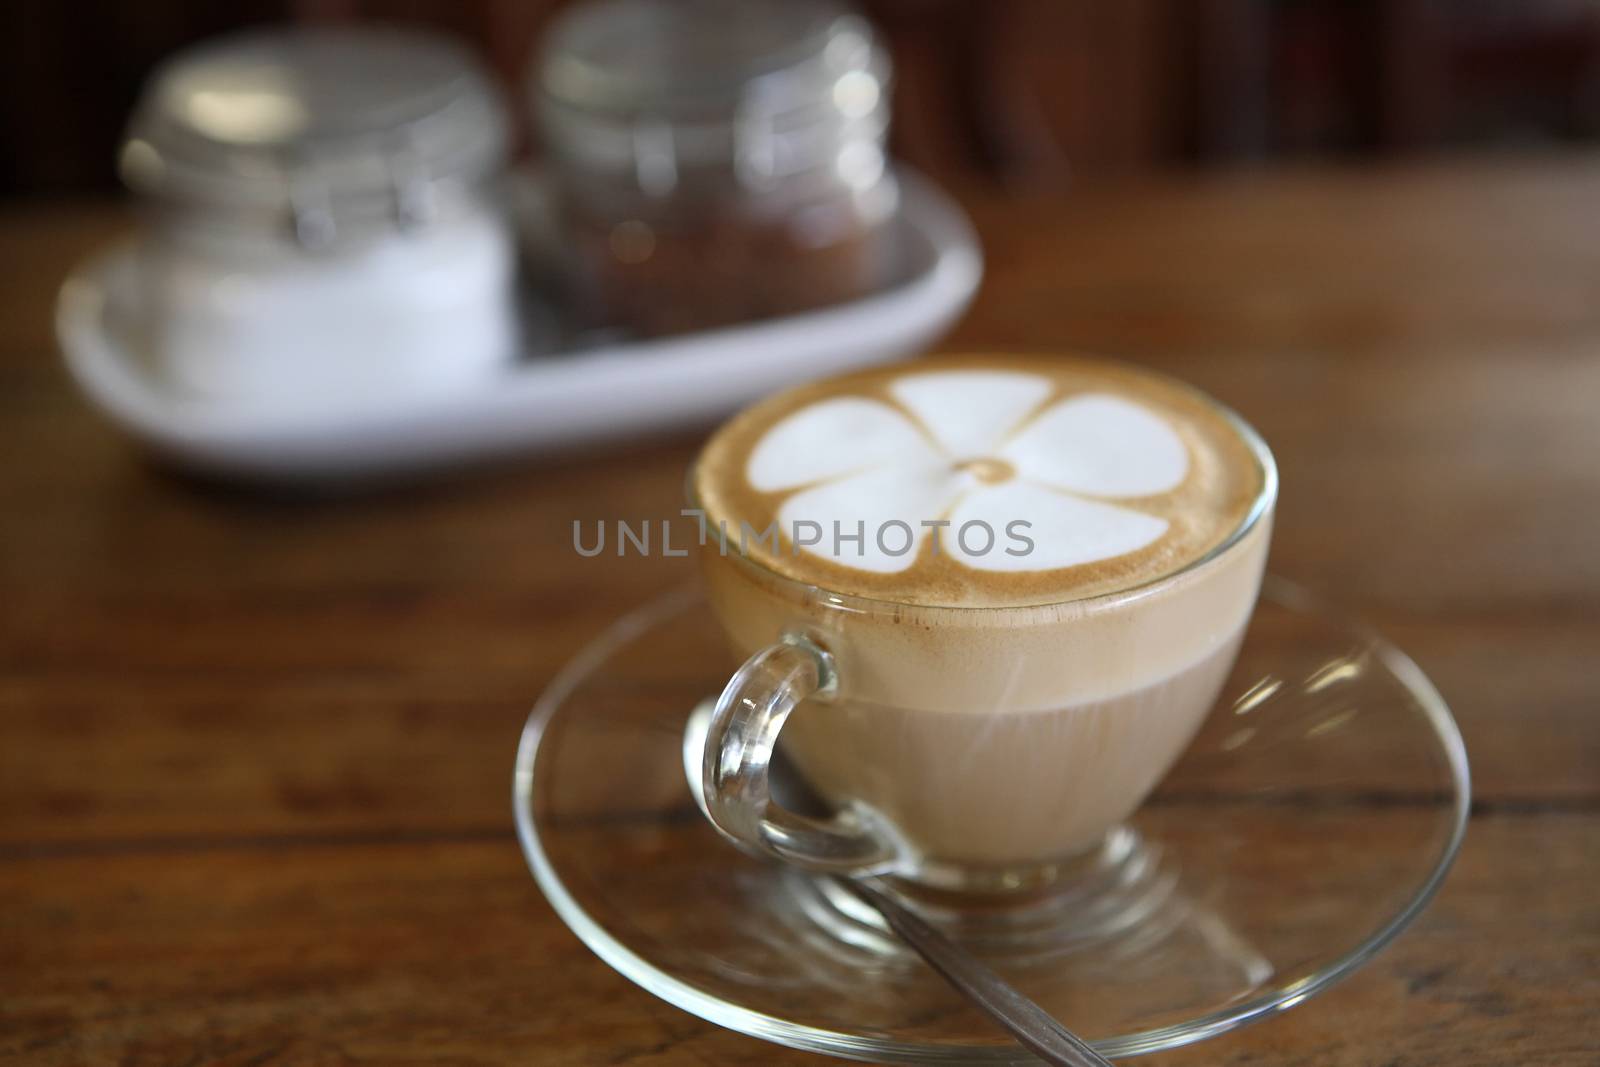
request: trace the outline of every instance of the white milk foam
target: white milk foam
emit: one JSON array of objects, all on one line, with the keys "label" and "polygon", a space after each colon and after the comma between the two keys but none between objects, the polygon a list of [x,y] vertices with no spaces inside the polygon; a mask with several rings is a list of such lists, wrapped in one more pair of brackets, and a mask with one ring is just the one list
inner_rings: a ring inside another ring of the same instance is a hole
[{"label": "white milk foam", "polygon": [[1180,383],[1135,367],[1068,357],[996,357],[934,360],[910,367],[885,367],[799,387],[764,400],[734,418],[711,438],[694,473],[692,492],[714,528],[728,531],[736,550],[779,575],[835,592],[906,604],[964,607],[1058,603],[1146,584],[1181,570],[1226,540],[1245,518],[1264,483],[1258,449],[1226,411]]},{"label": "white milk foam", "polygon": [[[1165,519],[1105,501],[1166,493],[1182,484],[1190,468],[1186,445],[1164,418],[1139,403],[1107,393],[1080,393],[1043,407],[1055,384],[1043,376],[1017,371],[960,370],[902,375],[889,384],[889,393],[904,410],[868,397],[840,396],[823,399],[792,413],[771,427],[752,450],[745,473],[751,487],[766,494],[794,490],[777,514],[786,533],[808,522],[830,535],[836,522],[849,531],[862,522],[868,534],[860,544],[824,535],[816,544],[796,546],[849,568],[895,574],[913,567],[919,553],[905,549],[932,535],[924,524],[948,519],[954,531],[978,522],[997,536],[1015,522],[1034,546],[1025,552],[995,551],[986,534],[974,535],[975,545],[952,536],[940,542],[957,559],[974,569],[1019,572],[1057,569],[1121,556],[1152,544],[1169,529]],[[896,521],[909,529],[881,543],[875,532]]]}]

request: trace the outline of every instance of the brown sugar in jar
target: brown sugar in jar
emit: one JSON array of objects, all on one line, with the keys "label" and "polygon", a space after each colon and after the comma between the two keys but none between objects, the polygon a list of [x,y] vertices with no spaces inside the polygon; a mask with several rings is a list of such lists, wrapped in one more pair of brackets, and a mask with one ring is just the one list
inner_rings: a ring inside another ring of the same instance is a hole
[{"label": "brown sugar in jar", "polygon": [[610,0],[576,7],[557,23],[547,40],[533,88],[581,317],[653,335],[680,333],[813,309],[859,297],[882,285],[894,266],[889,224],[898,191],[886,165],[888,63],[867,22],[839,5],[813,0]]}]

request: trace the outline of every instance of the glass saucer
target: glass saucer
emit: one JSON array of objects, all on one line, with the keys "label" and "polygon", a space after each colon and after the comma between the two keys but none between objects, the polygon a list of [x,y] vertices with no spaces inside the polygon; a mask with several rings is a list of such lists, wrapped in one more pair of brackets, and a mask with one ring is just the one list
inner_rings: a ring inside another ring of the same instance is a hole
[{"label": "glass saucer", "polygon": [[[1229,684],[1193,744],[1156,794],[1085,863],[1094,871],[1087,884],[1114,888],[1116,907],[1083,903],[1098,919],[1034,952],[1007,952],[990,960],[997,970],[1108,1057],[1123,1057],[1185,1045],[1299,1004],[1369,960],[1417,915],[1438,887],[1461,843],[1470,799],[1466,755],[1448,708],[1418,668],[1397,649],[1282,581],[1269,581]],[[735,666],[699,594],[689,590],[664,597],[621,619],[568,665],[535,707],[521,738],[514,781],[515,816],[527,862],[556,911],[598,956],[650,992],[712,1022],[787,1046],[878,1062],[1032,1062],[1028,1056],[834,886],[742,853],[718,837],[697,809],[684,778],[683,738],[692,710],[719,692]]]}]

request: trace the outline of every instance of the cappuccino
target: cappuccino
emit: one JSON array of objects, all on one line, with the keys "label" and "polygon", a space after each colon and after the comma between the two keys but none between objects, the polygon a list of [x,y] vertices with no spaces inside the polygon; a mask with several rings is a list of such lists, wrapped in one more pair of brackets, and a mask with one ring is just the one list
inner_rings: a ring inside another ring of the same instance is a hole
[{"label": "cappuccino", "polygon": [[710,601],[737,652],[748,656],[785,635],[802,634],[830,652],[837,667],[837,694],[800,705],[782,729],[782,745],[816,790],[841,807],[865,807],[892,826],[923,868],[1012,869],[1054,862],[1091,846],[1134,810],[1187,744],[1218,694],[1255,601],[1267,550],[1277,480],[1270,455],[1251,430],[1215,402],[1168,378],[1120,364],[1079,358],[946,359],[877,370],[802,387],[750,407],[711,438],[692,475],[691,491],[713,531],[702,554]]}]

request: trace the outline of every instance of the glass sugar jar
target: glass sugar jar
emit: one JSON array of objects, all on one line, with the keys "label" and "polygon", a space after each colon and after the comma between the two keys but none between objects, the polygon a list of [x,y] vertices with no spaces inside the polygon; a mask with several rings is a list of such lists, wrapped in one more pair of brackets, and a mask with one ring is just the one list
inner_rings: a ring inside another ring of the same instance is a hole
[{"label": "glass sugar jar", "polygon": [[386,28],[251,31],[197,46],[175,56],[152,75],[133,114],[118,162],[125,183],[140,196],[144,225],[139,250],[137,321],[154,370],[170,389],[220,404],[306,408],[355,405],[467,387],[500,369],[516,355],[515,244],[499,202],[508,126],[504,106],[471,53],[444,38]]},{"label": "glass sugar jar", "polygon": [[575,288],[589,318],[651,334],[676,333],[807,310],[859,297],[882,285],[893,268],[892,222],[898,190],[886,160],[891,66],[870,25],[847,7],[825,0],[600,0],[570,8],[548,33],[530,87]]}]

